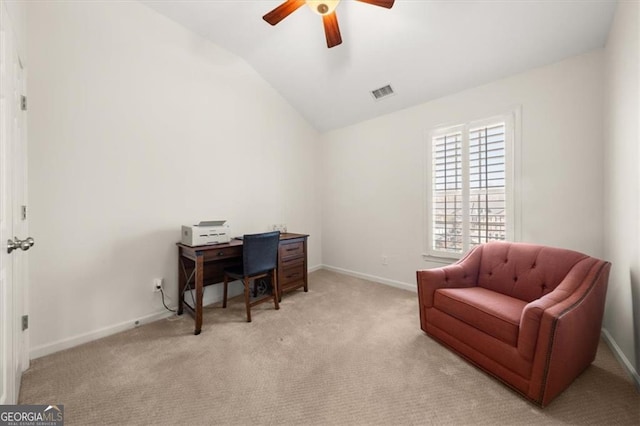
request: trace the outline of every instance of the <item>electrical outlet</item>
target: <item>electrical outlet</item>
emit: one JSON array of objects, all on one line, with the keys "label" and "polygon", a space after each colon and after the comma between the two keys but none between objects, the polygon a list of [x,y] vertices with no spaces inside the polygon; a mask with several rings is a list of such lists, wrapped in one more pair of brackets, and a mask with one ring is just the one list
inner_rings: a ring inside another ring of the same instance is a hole
[{"label": "electrical outlet", "polygon": [[388,256],[384,255],[381,256],[381,261],[382,265],[387,266],[388,264]]},{"label": "electrical outlet", "polygon": [[155,278],[153,281],[153,291],[156,292],[160,292],[163,287],[163,279],[161,278]]}]

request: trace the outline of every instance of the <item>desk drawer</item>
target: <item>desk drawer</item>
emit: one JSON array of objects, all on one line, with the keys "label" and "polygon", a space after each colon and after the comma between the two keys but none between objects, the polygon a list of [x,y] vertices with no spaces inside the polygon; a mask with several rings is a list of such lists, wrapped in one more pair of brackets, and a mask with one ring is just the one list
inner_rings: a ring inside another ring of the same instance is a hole
[{"label": "desk drawer", "polygon": [[279,247],[279,255],[283,262],[290,258],[298,257],[304,254],[304,242],[294,242],[296,243],[282,244]]},{"label": "desk drawer", "polygon": [[229,247],[222,247],[215,249],[207,250],[204,255],[204,262],[218,259],[222,259],[236,257],[242,257],[242,246],[233,246]]},{"label": "desk drawer", "polygon": [[281,264],[281,268],[279,272],[280,285],[284,286],[288,283],[305,279],[304,278],[304,258],[300,258],[295,260]]}]

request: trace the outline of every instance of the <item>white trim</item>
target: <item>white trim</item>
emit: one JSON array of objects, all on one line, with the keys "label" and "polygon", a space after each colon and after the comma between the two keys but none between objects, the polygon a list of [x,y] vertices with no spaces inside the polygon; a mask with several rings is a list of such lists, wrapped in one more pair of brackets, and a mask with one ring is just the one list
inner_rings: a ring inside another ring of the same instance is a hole
[{"label": "white trim", "polygon": [[[402,282],[379,277],[328,265],[322,265],[313,269],[323,269],[367,280],[413,292],[417,292],[417,286],[408,284]],[[615,357],[633,381],[637,391],[640,393],[640,377],[631,363],[624,354],[608,331],[602,327],[602,337],[613,353]],[[424,255],[426,260],[427,255]]]},{"label": "white trim", "polygon": [[[83,344],[149,323],[170,317],[175,314],[164,309],[161,311],[150,314],[141,318],[133,319],[67,338],[54,342],[31,348],[29,354],[29,359],[35,359]],[[205,306],[221,301],[221,290],[216,291],[210,287],[206,287],[203,296],[203,306]],[[232,282],[229,288],[229,298],[242,294],[242,286],[238,283]],[[170,308],[175,309],[171,298],[165,294],[165,300]],[[323,268],[323,265],[317,265],[311,268],[307,268],[309,273]],[[185,313],[186,316],[189,317],[189,313]]]},{"label": "white trim", "polygon": [[81,334],[36,347],[30,349],[30,358],[34,359],[83,344],[127,330],[132,329],[140,325],[152,322],[175,315],[169,311],[163,310],[163,311],[151,314],[137,319],[133,319],[85,333]]},{"label": "white trim", "polygon": [[323,265],[321,264],[319,265],[318,265],[308,268],[308,273],[311,273],[316,271],[319,270],[323,269]]},{"label": "white trim", "polygon": [[424,260],[428,262],[439,263],[444,265],[448,265],[457,262],[462,257],[452,257],[436,256],[431,254],[425,253],[422,254],[423,260]]},{"label": "white trim", "polygon": [[417,292],[417,284],[409,284],[402,282],[388,279],[376,276],[365,274],[341,268],[323,264],[320,268],[327,270],[340,273],[351,276],[382,284],[401,289],[413,292]]},{"label": "white trim", "polygon": [[512,160],[511,175],[512,182],[511,183],[512,208],[513,230],[513,241],[521,241],[522,229],[522,200],[523,200],[521,187],[522,183],[522,139],[523,135],[522,122],[522,106],[518,105],[512,108],[512,135],[513,139],[511,144],[512,152],[510,158]]},{"label": "white trim", "polygon": [[[31,349],[29,354],[31,359],[35,359],[121,332],[149,323],[170,317],[175,314],[164,310],[138,319],[134,319],[110,326],[57,341],[52,343],[39,346]],[[309,273],[322,269],[335,272],[413,292],[417,292],[416,285],[401,282],[328,265],[322,264],[307,269]],[[631,363],[626,357],[608,331],[602,328],[602,336],[616,358],[632,379],[638,392],[640,392],[640,377]],[[203,297],[203,306],[218,301],[213,292],[207,297]]]},{"label": "white trim", "polygon": [[609,332],[605,328],[601,328],[602,336],[605,342],[609,347],[618,361],[622,366],[625,371],[629,374],[635,385],[636,391],[640,393],[640,377],[638,373],[617,344],[616,342]]},{"label": "white trim", "polygon": [[[433,197],[433,139],[443,135],[462,132],[462,156],[463,164],[468,164],[469,134],[471,129],[501,122],[505,122],[505,162],[506,230],[506,240],[511,241],[520,241],[521,237],[522,215],[521,185],[522,105],[514,105],[505,112],[485,118],[466,121],[462,124],[446,125],[437,126],[425,132],[427,141],[425,145],[423,183],[424,183],[422,212],[423,216],[423,237],[425,242],[423,257],[425,261],[443,263],[448,260],[456,260],[462,257],[469,249],[469,240],[463,240],[463,250],[459,253],[434,250],[433,245],[432,203]],[[468,197],[469,193],[468,182],[468,169],[465,165],[463,169],[463,211],[468,212]],[[463,217],[463,235],[468,235],[468,218],[465,213]]]},{"label": "white trim", "polygon": [[[150,314],[137,319],[133,319],[67,338],[61,340],[36,347],[31,349],[29,355],[31,359],[35,359],[102,338],[146,324],[167,318],[176,314],[164,309],[161,311]],[[221,301],[220,292],[208,287],[204,289],[203,300],[203,307]],[[229,297],[232,298],[242,293],[241,287],[232,281],[229,290]],[[172,300],[169,296],[165,294],[165,301],[170,308],[175,310],[176,306],[173,306]],[[185,296],[186,300],[190,303],[189,296]],[[189,313],[185,313],[186,316],[189,317]]]}]

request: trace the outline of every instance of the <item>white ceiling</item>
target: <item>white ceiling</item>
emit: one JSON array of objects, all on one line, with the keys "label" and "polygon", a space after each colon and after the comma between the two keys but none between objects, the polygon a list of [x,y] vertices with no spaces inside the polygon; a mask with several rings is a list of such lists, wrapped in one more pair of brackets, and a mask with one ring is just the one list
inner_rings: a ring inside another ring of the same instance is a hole
[{"label": "white ceiling", "polygon": [[[465,1],[397,0],[390,10],[350,0],[342,0],[336,10],[344,43],[331,49],[326,48],[321,18],[305,6],[299,9],[274,27],[263,21],[261,16],[283,2],[278,0],[141,0],[148,6],[243,58],[270,84],[320,131],[330,130],[395,111],[604,46],[616,5],[615,0],[485,0]],[[390,83],[397,94],[375,102],[369,91]]]}]

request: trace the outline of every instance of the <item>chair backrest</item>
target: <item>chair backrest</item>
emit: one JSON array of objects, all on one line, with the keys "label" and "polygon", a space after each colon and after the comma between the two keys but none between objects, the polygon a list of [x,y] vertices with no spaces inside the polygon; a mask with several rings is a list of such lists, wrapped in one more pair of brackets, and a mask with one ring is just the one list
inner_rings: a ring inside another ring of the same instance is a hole
[{"label": "chair backrest", "polygon": [[277,231],[264,233],[243,235],[243,255],[244,275],[249,276],[256,275],[268,271],[277,267],[277,259],[280,236],[280,231]]}]

